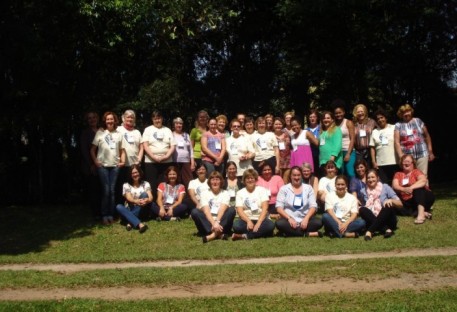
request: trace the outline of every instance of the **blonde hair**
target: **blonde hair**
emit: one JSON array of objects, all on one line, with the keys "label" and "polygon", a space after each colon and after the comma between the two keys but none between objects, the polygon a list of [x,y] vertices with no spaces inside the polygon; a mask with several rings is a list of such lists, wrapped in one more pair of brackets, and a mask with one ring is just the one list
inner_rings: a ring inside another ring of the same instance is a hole
[{"label": "blonde hair", "polygon": [[357,117],[357,110],[360,108],[362,108],[365,114],[365,117],[363,121],[364,121],[368,120],[369,116],[368,115],[368,111],[367,107],[363,104],[357,104],[354,108],[352,112],[353,116],[353,118],[354,122],[358,122]]},{"label": "blonde hair", "polygon": [[222,114],[220,115],[219,115],[215,118],[218,123],[219,120],[223,120],[227,126],[228,123],[228,120],[226,116]]},{"label": "blonde hair", "polygon": [[402,118],[404,113],[407,111],[411,111],[412,114],[414,114],[414,109],[409,105],[411,104],[405,104],[401,106],[400,106],[397,112],[397,116],[401,119]]}]

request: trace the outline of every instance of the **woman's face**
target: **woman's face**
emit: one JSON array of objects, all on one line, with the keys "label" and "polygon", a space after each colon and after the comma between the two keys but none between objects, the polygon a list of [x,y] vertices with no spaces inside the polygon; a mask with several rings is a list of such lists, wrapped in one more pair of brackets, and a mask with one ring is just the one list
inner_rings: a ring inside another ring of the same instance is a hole
[{"label": "woman's face", "polygon": [[294,133],[298,135],[299,134],[301,130],[301,126],[298,122],[294,120],[294,121],[291,122],[291,128],[293,132],[294,130]]},{"label": "woman's face", "polygon": [[377,115],[376,118],[377,123],[380,128],[383,129],[387,126],[387,120],[385,116],[381,115]]},{"label": "woman's face", "polygon": [[219,191],[221,188],[221,181],[219,177],[212,177],[210,181],[210,187],[213,192],[219,192]]},{"label": "woman's face", "polygon": [[217,121],[215,119],[211,119],[208,124],[209,131],[213,133],[216,133],[217,131]]},{"label": "woman's face", "polygon": [[219,119],[217,122],[217,128],[219,132],[224,133],[225,131],[226,123],[223,119]]},{"label": "woman's face", "polygon": [[290,115],[286,115],[285,118],[285,120],[286,126],[290,126],[290,122],[292,118],[292,115],[288,114]]},{"label": "woman's face", "polygon": [[402,161],[402,165],[403,171],[407,172],[411,172],[414,168],[414,166],[413,159],[411,157],[407,157]]},{"label": "woman's face", "polygon": [[365,121],[366,115],[365,111],[363,107],[358,107],[356,111],[356,117],[358,121],[363,121],[364,119]]},{"label": "woman's face", "polygon": [[204,127],[206,127],[208,120],[206,119],[208,119],[206,114],[202,113],[201,112],[198,116],[198,124]]},{"label": "woman's face", "polygon": [[303,177],[307,179],[308,178],[312,175],[312,173],[311,169],[307,167],[303,167],[302,170]]},{"label": "woman's face", "polygon": [[115,119],[113,115],[111,114],[110,114],[106,116],[105,121],[106,128],[110,131],[114,130]]},{"label": "woman's face", "polygon": [[236,121],[234,121],[231,126],[231,130],[233,134],[233,135],[237,137],[239,134],[241,127],[241,126],[240,122]]},{"label": "woman's face", "polygon": [[333,165],[327,165],[326,170],[326,175],[328,178],[332,178],[336,176],[337,171],[335,166]]},{"label": "woman's face", "polygon": [[133,169],[131,172],[131,176],[133,181],[138,181],[140,179],[140,175],[138,170],[137,169]]},{"label": "woman's face", "polygon": [[299,170],[295,169],[293,171],[292,169],[290,176],[291,184],[294,186],[300,186],[302,183],[302,174]]},{"label": "woman's face", "polygon": [[277,120],[275,122],[274,120],[273,128],[274,126],[274,131],[277,133],[281,132],[284,127],[284,126],[281,121]]},{"label": "woman's face", "polygon": [[273,118],[269,117],[267,118],[266,119],[266,124],[268,129],[271,129],[273,124]]},{"label": "woman's face", "polygon": [[402,118],[405,122],[409,122],[412,119],[413,115],[411,110],[407,110],[403,112]]},{"label": "woman's face", "polygon": [[326,114],[323,116],[322,123],[326,130],[327,129],[328,129],[333,122],[334,121],[331,115],[330,114]]},{"label": "woman's face", "polygon": [[244,114],[239,114],[238,113],[237,118],[240,123],[240,124],[244,124],[245,120],[245,118],[246,118]]},{"label": "woman's face", "polygon": [[334,114],[335,120],[340,121],[342,121],[343,120],[345,115],[345,111],[341,108],[337,108],[334,110]]},{"label": "woman's face", "polygon": [[175,122],[174,124],[174,128],[177,133],[181,133],[183,128],[183,124],[180,122]]},{"label": "woman's face", "polygon": [[358,177],[361,178],[363,178],[364,177],[366,173],[366,169],[368,169],[364,166],[366,165],[360,164],[356,167],[356,172]]},{"label": "woman's face", "polygon": [[311,126],[313,127],[317,125],[318,123],[318,117],[315,113],[311,113],[313,114],[310,114],[308,118],[310,125]]},{"label": "woman's face", "polygon": [[133,127],[135,123],[135,118],[132,114],[124,116],[124,124],[128,126],[129,127]]},{"label": "woman's face", "polygon": [[378,182],[378,177],[374,172],[370,172],[367,176],[367,185],[372,189],[374,189],[376,186]]},{"label": "woman's face", "polygon": [[262,178],[267,181],[271,179],[272,175],[272,169],[269,165],[265,165],[262,170]]},{"label": "woman's face", "polygon": [[264,133],[266,130],[266,122],[264,121],[261,121],[257,122],[257,131],[260,133]]},{"label": "woman's face", "polygon": [[93,128],[97,126],[98,122],[98,116],[94,113],[89,113],[87,116],[87,123],[89,127]]},{"label": "woman's face", "polygon": [[343,196],[345,195],[347,186],[345,180],[341,178],[340,179],[336,179],[335,184],[336,192],[338,196]]},{"label": "woman's face", "polygon": [[206,170],[205,166],[200,166],[197,170],[197,174],[200,179],[203,178],[203,181],[206,177]]},{"label": "woman's face", "polygon": [[227,175],[232,178],[236,177],[237,171],[237,169],[233,164],[227,167]]},{"label": "woman's face", "polygon": [[256,180],[254,176],[247,176],[245,179],[244,183],[245,183],[247,189],[252,190],[256,189],[255,188]]},{"label": "woman's face", "polygon": [[153,124],[156,128],[161,128],[163,124],[163,118],[158,116],[155,116],[152,118]]},{"label": "woman's face", "polygon": [[167,176],[168,180],[168,181],[170,184],[178,182],[177,181],[177,172],[173,170],[172,170],[170,171],[169,172]]},{"label": "woman's face", "polygon": [[245,123],[245,128],[246,132],[250,134],[254,132],[254,126],[253,122],[249,122]]}]

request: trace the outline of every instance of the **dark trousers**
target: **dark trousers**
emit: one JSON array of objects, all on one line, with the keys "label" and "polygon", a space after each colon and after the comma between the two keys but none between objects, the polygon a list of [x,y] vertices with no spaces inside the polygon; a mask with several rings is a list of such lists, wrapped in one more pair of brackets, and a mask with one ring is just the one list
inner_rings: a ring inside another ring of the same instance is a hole
[{"label": "dark trousers", "polygon": [[[212,227],[210,222],[207,218],[203,211],[199,210],[201,209],[194,208],[191,213],[192,218],[197,228],[199,235],[204,236],[208,235],[212,233]],[[224,213],[220,221],[220,224],[223,228],[223,234],[230,234],[232,230],[233,224],[234,219],[236,214],[236,211],[234,207],[228,207]]]},{"label": "dark trousers", "polygon": [[[264,219],[257,232],[253,232],[253,231],[247,229],[247,223],[240,219],[234,222],[233,229],[234,233],[239,234],[246,234],[248,239],[252,239],[272,236],[275,226],[273,222],[269,219]],[[258,220],[252,220],[253,223],[256,224]]]},{"label": "dark trousers", "polygon": [[[180,204],[174,208],[173,211],[173,217],[177,217],[182,218],[186,215],[187,210],[187,206],[184,204]],[[160,208],[156,203],[152,203],[151,211],[152,213],[152,218],[154,218],[154,219],[159,217]],[[162,219],[162,220],[169,221],[171,217],[167,216],[163,218]]]},{"label": "dark trousers", "polygon": [[395,230],[397,226],[397,220],[395,208],[388,208],[386,207],[382,208],[378,215],[379,216],[375,216],[371,210],[365,207],[361,207],[359,210],[359,214],[362,219],[365,220],[366,224],[367,231],[373,233],[377,231],[381,231],[383,232],[388,229]]},{"label": "dark trousers", "polygon": [[404,208],[398,210],[401,215],[417,215],[417,206],[422,205],[425,209],[425,211],[429,212],[435,200],[434,194],[429,190],[424,187],[417,189],[413,190],[413,197],[406,201],[402,200]]},{"label": "dark trousers", "polygon": [[288,220],[283,218],[280,219],[276,221],[276,227],[279,231],[281,233],[289,237],[301,237],[305,235],[305,233],[313,232],[317,232],[323,226],[321,220],[313,216],[309,220],[307,229],[303,230],[299,227],[295,228],[297,229],[292,228]]},{"label": "dark trousers", "polygon": [[164,174],[166,170],[169,166],[173,165],[173,163],[145,163],[145,180],[149,182],[151,186],[151,190],[153,195],[154,201],[157,197],[157,188],[160,183],[165,181],[165,177]]},{"label": "dark trousers", "polygon": [[276,162],[276,157],[274,156],[272,157],[267,159],[263,161],[253,161],[252,163],[253,167],[259,174],[260,176],[261,171],[260,169],[261,165],[265,163],[269,164],[272,169],[273,174],[275,174]]}]

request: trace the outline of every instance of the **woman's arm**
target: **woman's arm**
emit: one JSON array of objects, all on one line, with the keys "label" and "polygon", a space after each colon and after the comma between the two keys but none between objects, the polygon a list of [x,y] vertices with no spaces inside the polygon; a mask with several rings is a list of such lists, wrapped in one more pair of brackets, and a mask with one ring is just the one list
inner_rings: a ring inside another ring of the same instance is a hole
[{"label": "woman's arm", "polygon": [[312,132],[307,130],[306,134],[306,138],[314,145],[317,146],[319,146],[319,142]]},{"label": "woman's arm", "polygon": [[399,160],[403,155],[403,154],[400,143],[400,134],[399,130],[394,130],[394,145],[395,151]]},{"label": "woman's arm", "polygon": [[261,203],[261,208],[262,210],[257,222],[254,227],[253,230],[253,232],[257,232],[260,227],[260,226],[267,216],[268,214],[268,205],[269,207],[268,201],[265,201]]},{"label": "woman's arm", "polygon": [[152,151],[149,146],[149,141],[145,141],[144,143],[143,141],[143,145],[144,153],[150,157],[153,161],[158,162],[158,160],[157,158]]},{"label": "woman's arm", "polygon": [[424,139],[426,143],[428,149],[429,155],[429,161],[433,161],[435,158],[434,153],[433,155],[432,141],[431,137],[426,126],[424,125],[422,129],[423,131]]},{"label": "woman's arm", "polygon": [[345,162],[349,161],[349,159],[355,145],[356,134],[355,133],[355,128],[354,123],[350,120],[346,120],[346,125],[348,129],[349,135],[349,144],[347,153],[344,159]]},{"label": "woman's arm", "polygon": [[144,148],[143,144],[140,143],[139,148],[138,157],[137,155],[138,161],[138,163],[141,163],[144,155]]},{"label": "woman's arm", "polygon": [[97,151],[97,147],[96,145],[92,145],[90,151],[90,153],[92,160],[96,167],[101,167],[102,165],[103,164],[99,161],[98,160],[96,155]]}]

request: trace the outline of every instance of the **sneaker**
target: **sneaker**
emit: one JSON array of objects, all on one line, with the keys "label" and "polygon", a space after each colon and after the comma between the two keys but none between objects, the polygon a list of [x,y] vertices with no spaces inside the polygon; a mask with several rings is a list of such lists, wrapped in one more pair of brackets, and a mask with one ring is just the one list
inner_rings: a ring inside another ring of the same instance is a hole
[{"label": "sneaker", "polygon": [[143,227],[139,228],[139,233],[143,233],[147,231],[148,229],[148,225],[144,224],[146,225],[143,225]]}]

